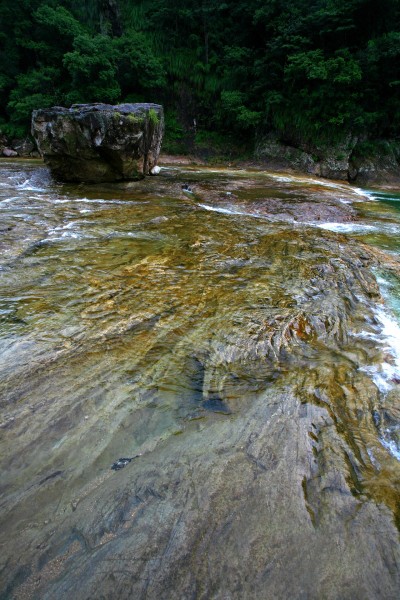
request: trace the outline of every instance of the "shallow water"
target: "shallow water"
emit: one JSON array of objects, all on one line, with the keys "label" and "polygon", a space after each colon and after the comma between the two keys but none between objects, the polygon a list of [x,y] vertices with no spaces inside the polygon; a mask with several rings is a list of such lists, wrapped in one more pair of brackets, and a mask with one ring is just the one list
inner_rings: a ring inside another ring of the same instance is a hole
[{"label": "shallow water", "polygon": [[[3,557],[12,549],[2,566],[7,570],[20,550],[11,540],[23,531],[33,548],[48,523],[62,521],[99,481],[110,476],[110,467],[117,458],[163,452],[163,443],[190,430],[205,431],[213,424],[245,414],[262,393],[298,381],[302,398],[302,373],[329,381],[328,371],[334,361],[336,382],[327,383],[348,444],[354,449],[362,438],[363,450],[371,457],[371,464],[364,463],[363,482],[373,496],[378,480],[386,491],[375,497],[393,507],[399,432],[394,410],[386,421],[380,411],[389,393],[395,393],[400,380],[399,280],[395,269],[386,269],[383,261],[372,269],[378,279],[380,294],[373,275],[345,296],[347,305],[354,310],[346,331],[335,328],[335,315],[343,315],[344,307],[332,308],[320,285],[325,276],[328,289],[335,272],[339,273],[347,252],[356,256],[357,244],[366,244],[395,258],[400,255],[400,196],[362,191],[343,184],[270,173],[201,169],[163,169],[159,177],[127,185],[75,186],[55,184],[40,162],[2,162],[0,166],[0,368],[2,485],[1,494]],[[356,367],[355,381],[339,381],[343,389],[360,386],[365,422],[332,391],[349,364]],[[332,334],[333,343],[322,344],[322,327]],[[334,267],[319,278],[318,269],[328,264]],[[182,183],[189,183],[194,193],[182,192]]]}]

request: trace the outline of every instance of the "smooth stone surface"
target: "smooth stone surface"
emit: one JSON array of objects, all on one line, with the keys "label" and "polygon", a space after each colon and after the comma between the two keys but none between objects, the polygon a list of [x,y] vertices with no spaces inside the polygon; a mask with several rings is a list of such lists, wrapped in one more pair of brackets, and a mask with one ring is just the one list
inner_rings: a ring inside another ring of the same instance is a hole
[{"label": "smooth stone surface", "polygon": [[8,148],[4,148],[2,152],[3,156],[8,158],[17,157],[18,155],[18,154],[15,150]]}]

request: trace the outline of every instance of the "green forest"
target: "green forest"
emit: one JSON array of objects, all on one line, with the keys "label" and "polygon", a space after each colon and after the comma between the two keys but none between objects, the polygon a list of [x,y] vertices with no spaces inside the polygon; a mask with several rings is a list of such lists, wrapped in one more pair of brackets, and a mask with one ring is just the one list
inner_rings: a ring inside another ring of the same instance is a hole
[{"label": "green forest", "polygon": [[56,105],[69,106],[74,103],[99,102],[111,103],[148,101],[164,104],[166,112],[167,136],[166,143],[169,150],[181,151],[204,139],[229,140],[251,145],[257,133],[273,131],[292,144],[299,140],[324,143],[353,133],[368,138],[397,139],[400,121],[400,0],[211,0],[2,0],[0,8],[0,130],[11,137],[25,136],[29,131],[31,110]]}]

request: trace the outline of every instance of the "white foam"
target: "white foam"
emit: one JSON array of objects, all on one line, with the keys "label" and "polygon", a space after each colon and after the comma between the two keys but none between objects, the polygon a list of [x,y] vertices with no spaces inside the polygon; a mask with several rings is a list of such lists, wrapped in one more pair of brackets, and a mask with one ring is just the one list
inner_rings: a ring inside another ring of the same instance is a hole
[{"label": "white foam", "polygon": [[[347,195],[349,194],[353,195],[353,200],[347,200],[339,197],[340,202],[349,204],[353,202],[363,201],[361,199],[368,200],[376,200],[376,193],[358,187],[354,187],[350,184],[333,182],[328,180],[318,179],[314,177],[300,177],[287,175],[285,176],[269,173],[268,176],[279,182],[288,183],[295,183],[313,185],[317,185],[326,188],[339,191]],[[360,201],[356,198],[360,196]]]},{"label": "white foam", "polygon": [[72,221],[68,223],[68,224],[60,226],[55,227],[53,231],[59,231],[68,229],[72,229],[73,227],[77,225],[77,223]]},{"label": "white foam", "polygon": [[75,237],[73,233],[77,234],[77,232],[75,232],[70,231],[74,229],[79,229],[79,227],[77,227],[77,223],[72,221],[64,225],[60,225],[49,229],[47,233],[51,236],[58,236],[61,234],[62,237]]},{"label": "white foam", "polygon": [[370,374],[375,384],[382,393],[386,393],[395,386],[393,379],[400,379],[400,327],[398,323],[395,319],[386,309],[379,307],[375,312],[375,316],[379,324],[379,330],[377,333],[367,332],[362,332],[358,335],[363,338],[372,340],[382,347],[382,348],[390,358],[390,362],[386,361],[379,365],[367,366],[363,370]]},{"label": "white foam", "polygon": [[82,203],[87,204],[108,204],[129,205],[146,204],[149,202],[138,202],[126,200],[110,199],[104,199],[100,198],[94,199],[90,199],[85,197],[83,198],[73,198],[66,200],[69,202],[73,201],[74,202]]},{"label": "white foam", "polygon": [[394,440],[387,439],[381,436],[380,440],[382,444],[396,459],[400,461],[400,451],[397,445]]},{"label": "white foam", "polygon": [[255,175],[256,173],[248,171],[239,168],[235,169],[230,169],[225,167],[217,168],[207,168],[207,167],[199,169],[194,168],[190,168],[190,166],[183,166],[182,164],[182,168],[178,168],[177,170],[184,172],[200,174],[210,174],[217,173],[226,174],[230,175],[231,174],[240,176],[244,174],[248,174]]},{"label": "white foam", "polygon": [[349,233],[362,232],[376,230],[377,228],[376,226],[359,223],[350,223],[328,222],[323,223],[314,223],[312,224],[322,229],[332,231],[338,233]]},{"label": "white foam", "polygon": [[50,228],[49,227],[48,233],[49,237],[46,241],[50,242],[59,241],[64,241],[67,239],[85,239],[87,238],[92,239],[94,236],[82,233],[80,226],[84,221],[76,222],[78,221],[71,221],[67,223]]},{"label": "white foam", "polygon": [[7,198],[5,199],[0,201],[1,204],[6,204],[20,199],[20,198],[16,196],[14,197]]},{"label": "white foam", "polygon": [[48,243],[50,244],[56,242],[63,242],[69,239],[94,239],[93,236],[81,235],[83,234],[76,232],[66,231],[61,234],[61,236],[53,236],[49,238],[42,240],[42,243]]},{"label": "white foam", "polygon": [[235,215],[248,216],[256,218],[267,218],[256,214],[237,210],[230,208],[216,207],[203,204],[198,204],[198,206],[206,210],[223,214],[231,215]]},{"label": "white foam", "polygon": [[[379,306],[375,311],[375,316],[377,323],[376,328],[376,332],[361,332],[360,336],[373,341],[384,351],[387,357],[382,364],[368,366],[362,369],[369,374],[380,392],[385,395],[398,384],[400,377],[400,325],[398,321],[386,307]],[[400,461],[400,447],[393,438],[391,429],[380,430],[380,442],[396,459]],[[390,286],[388,282],[381,277],[377,278],[382,292],[387,291]]]},{"label": "white foam", "polygon": [[44,188],[39,187],[32,185],[30,185],[30,182],[26,182],[26,184],[23,184],[16,187],[21,190],[39,192],[43,192],[48,191]]},{"label": "white foam", "polygon": [[295,181],[295,178],[288,177],[269,174],[269,176],[277,181],[282,182],[290,182]]},{"label": "white foam", "polygon": [[62,233],[61,237],[64,238],[72,238],[77,239],[83,237],[85,237],[76,232],[68,232],[70,231]]},{"label": "white foam", "polygon": [[353,187],[352,190],[355,194],[360,196],[364,198],[370,200],[375,200],[373,192],[360,188]]},{"label": "white foam", "polygon": [[26,191],[43,192],[47,191],[46,188],[36,184],[34,180],[38,178],[36,177],[26,179],[23,183],[21,183],[16,186],[17,188],[18,189]]},{"label": "white foam", "polygon": [[350,187],[350,185],[343,183],[339,183],[332,181],[321,179],[314,177],[303,177],[286,175],[286,176],[276,174],[268,173],[268,176],[272,178],[277,181],[287,183],[295,183],[316,185],[327,188],[336,190],[340,190],[347,193],[352,191],[354,188]]}]

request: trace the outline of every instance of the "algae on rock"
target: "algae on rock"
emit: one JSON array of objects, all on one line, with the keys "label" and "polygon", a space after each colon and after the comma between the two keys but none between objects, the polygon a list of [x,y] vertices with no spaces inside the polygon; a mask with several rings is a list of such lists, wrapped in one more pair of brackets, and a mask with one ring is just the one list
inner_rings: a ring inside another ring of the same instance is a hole
[{"label": "algae on rock", "polygon": [[56,107],[32,111],[32,133],[36,140],[40,152],[57,179],[68,182],[103,182],[141,179],[156,167],[162,141],[164,129],[163,106],[155,104],[123,104],[115,106],[100,104],[74,105],[70,108]]}]

